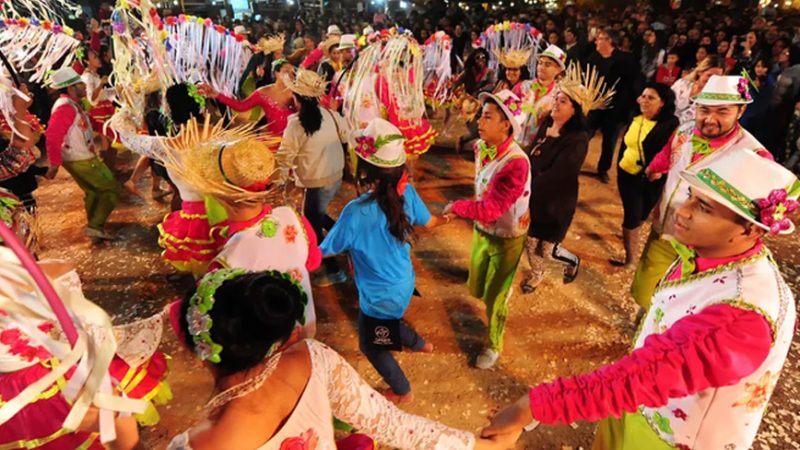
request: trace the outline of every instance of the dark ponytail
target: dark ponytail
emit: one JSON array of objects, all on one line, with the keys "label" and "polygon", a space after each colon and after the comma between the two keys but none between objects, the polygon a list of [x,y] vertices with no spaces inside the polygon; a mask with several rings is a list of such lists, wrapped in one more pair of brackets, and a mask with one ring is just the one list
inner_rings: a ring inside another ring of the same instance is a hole
[{"label": "dark ponytail", "polygon": [[404,199],[398,192],[397,187],[406,170],[404,166],[389,168],[381,168],[362,160],[358,164],[357,178],[359,186],[368,186],[373,189],[367,201],[376,201],[386,216],[390,233],[401,242],[408,242],[413,235],[413,227],[404,209]]},{"label": "dark ponytail", "polygon": [[298,115],[299,120],[306,134],[309,136],[315,133],[321,128],[322,118],[322,112],[320,109],[318,99],[313,97],[307,97],[295,94],[295,97],[300,104]]},{"label": "dark ponytail", "polygon": [[[286,341],[291,335],[296,323],[303,318],[307,299],[299,286],[288,280],[289,276],[273,271],[246,274],[225,282],[216,290],[214,297],[214,304],[209,314],[213,323],[210,333],[212,340],[223,347],[219,363],[215,364],[221,376],[225,376],[252,368],[261,363],[274,343]],[[194,351],[195,345],[189,332],[186,316],[194,288],[184,298],[181,305],[180,325],[183,335],[187,337],[187,345]]]}]

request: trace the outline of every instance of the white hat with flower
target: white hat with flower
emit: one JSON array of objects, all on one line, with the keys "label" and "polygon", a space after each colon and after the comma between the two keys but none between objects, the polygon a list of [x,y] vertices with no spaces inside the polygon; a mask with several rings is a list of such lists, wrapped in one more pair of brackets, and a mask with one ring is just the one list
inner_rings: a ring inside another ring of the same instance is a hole
[{"label": "white hat with flower", "polygon": [[359,130],[354,130],[351,136],[351,146],[358,157],[378,167],[390,168],[402,166],[406,161],[406,155],[404,147],[405,138],[397,127],[384,119],[378,118],[372,120],[366,128]]},{"label": "white hat with flower", "polygon": [[495,94],[487,93],[480,93],[479,98],[483,105],[488,100],[492,100],[497,104],[511,123],[513,131],[513,136],[518,136],[521,132],[523,123],[525,122],[527,115],[522,110],[522,101],[512,91],[505,89]]},{"label": "white hat with flower", "polygon": [[749,92],[748,81],[745,77],[739,76],[727,76],[713,75],[709,79],[699,94],[693,97],[693,101],[698,104],[710,106],[715,106],[733,104],[751,104],[753,100]]},{"label": "white hat with flower", "polygon": [[800,182],[794,174],[779,164],[762,157],[750,150],[744,150],[711,156],[690,170],[685,170],[680,174],[691,186],[751,222],[773,234],[791,234],[795,228],[788,216],[800,206],[797,200],[800,195]]}]

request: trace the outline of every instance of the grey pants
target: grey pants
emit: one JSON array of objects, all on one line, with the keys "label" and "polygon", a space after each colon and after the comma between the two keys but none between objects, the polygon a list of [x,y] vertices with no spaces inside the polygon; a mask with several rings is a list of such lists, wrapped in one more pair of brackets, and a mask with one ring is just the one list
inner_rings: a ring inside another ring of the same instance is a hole
[{"label": "grey pants", "polygon": [[559,243],[553,243],[536,238],[528,237],[525,244],[526,251],[531,268],[527,273],[522,284],[526,287],[531,288],[536,288],[543,280],[545,276],[545,260],[556,261],[564,265],[565,272],[574,268],[578,264],[579,258],[574,254],[565,248]]}]

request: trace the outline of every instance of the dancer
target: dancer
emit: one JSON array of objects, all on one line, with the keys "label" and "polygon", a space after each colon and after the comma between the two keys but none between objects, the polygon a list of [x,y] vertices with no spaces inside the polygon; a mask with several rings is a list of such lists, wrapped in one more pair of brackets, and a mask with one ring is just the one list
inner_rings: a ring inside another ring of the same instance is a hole
[{"label": "dancer", "polygon": [[715,76],[710,78],[701,92],[693,100],[696,105],[696,120],[680,126],[669,142],[652,161],[644,172],[652,182],[667,175],[657,216],[655,217],[652,230],[639,262],[631,288],[631,294],[639,305],[647,310],[656,285],[683,247],[671,239],[674,233],[674,210],[689,197],[688,185],[680,178],[680,171],[694,166],[711,154],[719,153],[730,154],[746,149],[754,149],[766,158],[771,158],[771,154],[748,132],[737,123],[751,99],[746,80],[738,76]]},{"label": "dancer", "polygon": [[522,134],[517,140],[524,149],[529,150],[538,132],[540,125],[549,114],[555,98],[555,88],[558,80],[566,69],[567,54],[557,46],[550,44],[539,56],[536,67],[536,78],[531,82],[526,84],[520,93],[514,92],[522,99],[523,111],[528,115],[522,129]]},{"label": "dancer", "polygon": [[513,139],[521,130],[521,123],[524,119],[519,98],[509,91],[502,91],[497,94],[482,93],[480,97],[483,103],[481,117],[477,123],[481,139],[475,146],[475,200],[464,199],[448,204],[443,211],[444,216],[452,214],[475,222],[468,285],[470,294],[485,301],[488,320],[488,345],[476,359],[476,367],[487,370],[495,364],[503,348],[503,339],[512,283],[524,246],[530,219],[528,203],[530,195],[531,173],[528,157]]},{"label": "dancer", "polygon": [[[322,241],[324,231],[328,231],[334,226],[334,221],[327,213],[328,206],[341,187],[344,168],[344,151],[342,143],[347,141],[349,128],[344,120],[337,112],[322,108],[319,104],[319,99],[325,92],[327,84],[319,74],[303,69],[299,69],[295,79],[288,87],[295,95],[295,101],[300,105],[299,112],[290,117],[279,148],[278,153],[287,173],[290,169],[295,175],[297,184],[305,188],[303,213],[312,225],[318,242]],[[346,281],[347,277],[346,273],[340,269],[333,258],[327,258],[324,265],[325,269],[323,273],[318,273],[314,281],[317,286],[328,286]]]},{"label": "dancer", "polygon": [[53,178],[62,164],[85,194],[85,207],[89,223],[84,233],[94,242],[117,239],[114,235],[104,229],[107,219],[117,204],[120,192],[120,185],[109,168],[97,157],[90,120],[79,104],[86,96],[86,85],[72,68],[66,67],[55,72],[50,76],[49,87],[59,92],[60,96],[54,105],[45,135],[48,158],[50,163],[48,177]]},{"label": "dancer", "polygon": [[97,52],[89,48],[84,48],[81,63],[84,68],[81,78],[86,87],[86,100],[90,106],[88,114],[92,128],[99,137],[100,141],[100,155],[106,155],[105,160],[108,166],[112,168],[116,166],[116,149],[112,148],[113,135],[108,131],[104,129],[105,122],[110,119],[114,112],[113,97],[113,89],[108,87],[108,76],[100,76],[99,71],[104,66]]},{"label": "dancer", "polygon": [[617,177],[618,188],[623,207],[623,217],[622,232],[625,255],[622,260],[610,260],[612,265],[630,268],[638,259],[641,225],[647,219],[660,198],[665,179],[650,182],[644,174],[644,168],[648,166],[655,156],[668,142],[679,123],[674,114],[675,104],[673,91],[666,84],[648,82],[637,100],[641,114],[632,119],[624,136],[620,154],[619,169]]},{"label": "dancer", "polygon": [[211,86],[207,84],[199,84],[199,90],[200,94],[217,100],[238,112],[248,111],[258,106],[263,110],[268,132],[273,135],[281,136],[285,130],[289,116],[297,111],[292,92],[287,89],[294,76],[294,68],[286,59],[277,59],[272,64],[271,69],[275,82],[267,86],[258,89],[244,100],[236,100],[218,92]]},{"label": "dancer", "polygon": [[468,450],[505,449],[514,444],[509,437],[483,439],[424,418],[405,413],[378,395],[338,353],[316,340],[298,341],[295,330],[304,323],[308,292],[290,275],[275,271],[252,273],[239,269],[225,269],[207,275],[196,290],[191,291],[172,310],[173,325],[179,337],[209,369],[221,391],[208,402],[209,418],[200,425],[173,438],[167,449],[218,448],[276,449],[281,448],[336,448],[332,416],[344,420],[381,443],[393,448],[417,450]]},{"label": "dancer", "polygon": [[[54,260],[38,262],[78,328],[79,338],[77,345],[70,345],[57,317],[31,275],[27,273],[14,253],[8,247],[0,247],[0,277],[3,285],[0,303],[0,390],[3,415],[0,425],[0,444],[3,448],[104,449],[107,442],[120,449],[134,448],[138,440],[137,422],[147,427],[158,422],[159,416],[150,401],[162,404],[172,397],[166,382],[167,360],[164,354],[156,352],[163,328],[160,315],[123,326],[112,326],[110,318],[100,307],[84,298],[76,270],[69,262]],[[33,242],[30,217],[13,196],[0,192],[0,218],[16,231],[23,242]],[[122,414],[115,418],[115,413],[134,412],[134,416]]]},{"label": "dancer", "polygon": [[[209,265],[221,249],[226,240],[220,233],[211,233],[211,226],[223,222],[225,217],[209,217],[204,194],[182,178],[180,174],[172,173],[167,167],[166,174],[175,192],[173,200],[177,197],[180,207],[168,214],[158,226],[159,235],[158,244],[163,248],[162,257],[165,261],[181,272],[192,274],[195,278],[199,278],[206,273]],[[163,164],[167,161],[165,148],[173,138],[165,136],[149,136],[138,134],[133,118],[126,114],[120,113],[113,117],[110,124],[127,148],[134,152]],[[169,135],[179,135],[183,131],[179,127],[194,119],[202,117],[205,99],[198,96],[191,97],[192,88],[183,83],[168,87],[166,95],[166,105],[170,115],[167,120],[172,122],[173,128],[167,131]],[[177,154],[173,158],[180,158],[185,155]]]},{"label": "dancer", "polygon": [[594,421],[605,418],[599,425],[594,450],[751,448],[769,400],[785,362],[795,329],[796,309],[792,295],[762,238],[766,233],[789,234],[794,228],[787,215],[797,209],[800,182],[790,171],[746,148],[730,153],[718,152],[679,174],[684,182],[691,186],[688,199],[675,212],[675,237],[692,251],[675,260],[659,284],[630,354],[589,374],[559,379],[534,387],[515,404],[498,414],[483,435],[518,431],[535,420],[547,424],[565,424],[580,420]]},{"label": "dancer", "polygon": [[522,292],[532,293],[545,278],[545,260],[554,260],[564,264],[563,283],[571,283],[577,277],[581,260],[561,244],[571,224],[577,205],[579,184],[578,175],[588,150],[589,137],[586,132],[586,118],[590,111],[606,107],[614,94],[613,90],[607,90],[603,79],[592,69],[582,74],[577,65],[571,65],[559,86],[549,117],[542,122],[529,155],[531,167],[530,206],[530,224],[525,246],[531,270],[524,278],[521,284]]},{"label": "dancer", "polygon": [[221,121],[212,126],[208,116],[201,126],[194,120],[189,122],[180,135],[170,141],[166,149],[165,167],[203,196],[213,198],[222,207],[227,220],[211,230],[212,238],[219,232],[227,241],[209,267],[211,271],[223,268],[239,268],[256,271],[265,270],[277,270],[288,273],[309,292],[310,300],[307,307],[303,336],[314,337],[316,321],[309,273],[319,268],[321,257],[314,231],[308,221],[289,206],[273,206],[271,201],[283,182],[275,156],[269,149],[279,138],[256,133],[251,125],[224,130]]},{"label": "dancer", "polygon": [[[414,225],[435,226],[436,222],[412,185],[408,183],[402,134],[398,128],[383,119],[376,119],[365,130],[354,132],[355,152],[360,157],[356,178],[359,188],[366,191],[344,208],[339,219],[321,245],[322,254],[329,256],[347,252],[353,263],[359,295],[359,347],[390,388],[382,393],[394,403],[410,403],[413,399],[410,383],[391,353],[406,348],[416,351],[431,352],[434,347],[401,321],[415,289],[415,276],[410,257],[410,244]],[[383,329],[389,332],[385,337],[382,333]]]}]

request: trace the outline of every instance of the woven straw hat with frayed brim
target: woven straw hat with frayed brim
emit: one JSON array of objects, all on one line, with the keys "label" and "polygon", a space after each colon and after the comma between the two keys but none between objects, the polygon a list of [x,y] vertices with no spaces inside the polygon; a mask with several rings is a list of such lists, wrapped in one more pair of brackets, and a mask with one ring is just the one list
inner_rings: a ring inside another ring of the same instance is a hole
[{"label": "woven straw hat with frayed brim", "polygon": [[[749,149],[736,152],[715,153],[709,156],[697,166],[681,172],[681,177],[689,183],[691,187],[703,193],[745,219],[768,231],[771,227],[762,221],[761,210],[756,202],[760,199],[768,199],[774,190],[785,190],[787,198],[795,200],[800,196],[800,182],[794,174],[779,164],[762,157]],[[778,234],[791,234],[795,227],[789,221],[789,227]],[[776,210],[779,215],[783,211]],[[782,207],[774,205],[778,209]]]},{"label": "woven straw hat with frayed brim", "polygon": [[208,115],[201,125],[194,119],[182,126],[178,135],[170,140],[165,147],[165,167],[174,172],[193,188],[202,194],[211,196],[221,200],[236,203],[268,201],[274,192],[274,188],[281,183],[276,157],[268,147],[279,142],[280,138],[266,135],[252,123],[233,128],[224,128],[222,120],[212,125]]},{"label": "woven straw hat with frayed brim", "polygon": [[261,38],[255,46],[262,52],[267,55],[284,48],[285,43],[285,39],[283,35],[278,35],[267,38]]},{"label": "woven straw hat with frayed brim", "polygon": [[406,155],[404,145],[405,140],[400,130],[396,126],[383,119],[377,118],[372,120],[366,128],[353,131],[350,136],[350,145],[358,157],[378,167],[389,168],[402,166],[406,161]]},{"label": "woven straw hat with frayed brim", "polygon": [[315,98],[320,97],[326,93],[326,87],[327,83],[320,75],[315,72],[300,68],[296,72],[295,80],[288,86],[289,90],[301,96]]},{"label": "woven straw hat with frayed brim", "polygon": [[[479,95],[479,99],[482,105],[489,99],[493,100],[500,108],[503,113],[511,123],[513,132],[512,136],[518,136],[521,132],[522,126],[527,116],[521,109],[521,100],[511,91],[506,89],[494,94],[484,92]],[[515,108],[513,112],[511,108]]]},{"label": "woven straw hat with frayed brim", "polygon": [[499,63],[504,67],[513,69],[522,67],[527,65],[533,50],[530,48],[524,48],[520,49],[500,50],[495,49],[493,52],[497,58]]}]

